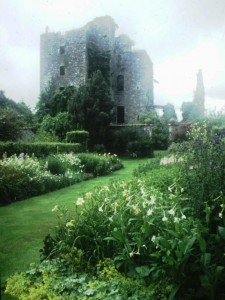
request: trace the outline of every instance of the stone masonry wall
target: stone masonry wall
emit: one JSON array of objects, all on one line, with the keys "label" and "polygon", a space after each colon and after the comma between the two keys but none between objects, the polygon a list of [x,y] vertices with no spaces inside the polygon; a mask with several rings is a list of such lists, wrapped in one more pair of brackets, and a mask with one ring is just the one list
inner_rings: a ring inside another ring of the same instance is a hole
[{"label": "stone masonry wall", "polygon": [[[41,54],[40,83],[41,90],[44,90],[49,84],[53,80],[56,84],[58,88],[64,88],[62,87],[73,85],[78,87],[81,84],[85,82],[87,75],[87,51],[86,32],[82,29],[77,30],[72,30],[65,33],[64,35],[60,33],[46,33],[41,36]],[[60,74],[60,67],[64,68],[64,74]]]},{"label": "stone masonry wall", "polygon": [[[132,44],[130,40],[124,43],[124,39],[117,40],[117,42],[114,53],[113,62],[113,77],[112,81],[113,93],[113,97],[115,101],[115,110],[117,110],[117,107],[124,107],[124,124],[138,123],[140,115],[146,113],[148,107],[153,104],[153,66],[151,61],[147,53],[143,50],[136,51],[132,51]],[[122,90],[118,89],[118,76],[123,76],[124,82],[124,86]],[[118,123],[118,117],[117,120]]]},{"label": "stone masonry wall", "polygon": [[117,116],[115,122],[122,124],[133,124],[138,123],[139,115],[147,113],[148,106],[153,105],[153,65],[147,53],[143,50],[136,51],[132,50],[133,43],[127,35],[121,35],[115,38],[115,31],[117,26],[111,17],[107,16],[97,18],[87,24],[87,25],[80,29],[68,31],[64,34],[58,33],[46,33],[41,35],[41,51],[40,86],[42,90],[48,86],[51,80],[54,80],[58,89],[62,88],[69,85],[78,86],[86,81],[88,74],[88,48],[94,46],[103,51],[109,51],[111,54],[111,60],[110,64],[111,70],[112,95],[115,104],[114,109]]}]

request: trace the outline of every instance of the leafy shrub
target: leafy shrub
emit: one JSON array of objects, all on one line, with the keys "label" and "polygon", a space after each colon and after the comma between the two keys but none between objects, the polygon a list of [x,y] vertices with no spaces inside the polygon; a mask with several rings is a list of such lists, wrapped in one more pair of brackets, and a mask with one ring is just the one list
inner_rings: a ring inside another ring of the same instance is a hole
[{"label": "leafy shrub", "polygon": [[186,141],[188,139],[188,135],[187,134],[190,128],[191,124],[190,122],[186,122],[181,124],[177,127],[176,128],[172,133],[170,139],[170,143],[176,142],[174,143],[180,143]]},{"label": "leafy shrub", "polygon": [[48,157],[47,156],[46,162],[47,160],[47,164],[48,170],[53,174],[58,175],[62,174],[61,175],[65,174],[65,173],[67,169],[67,167],[60,162],[56,156],[52,155]]},{"label": "leafy shrub", "polygon": [[116,155],[106,154],[102,155],[98,154],[86,153],[81,153],[77,155],[78,157],[81,161],[81,163],[84,167],[84,172],[87,174],[92,174],[95,176],[100,176],[108,174],[112,171],[118,169],[122,167],[122,165],[120,161]]},{"label": "leafy shrub", "polygon": [[183,155],[188,151],[189,147],[188,143],[187,141],[183,141],[185,142],[177,143],[173,142],[170,146],[169,145],[168,152],[174,154],[183,156],[181,155]]},{"label": "leafy shrub", "polygon": [[77,153],[81,151],[81,147],[80,144],[62,143],[22,143],[4,142],[0,142],[0,154],[1,158],[4,153],[7,153],[7,157],[15,154],[18,155],[22,153],[24,153],[30,155],[30,156],[34,154],[37,157],[44,157],[50,155],[48,154],[65,153],[63,152],[68,153],[72,152]]},{"label": "leafy shrub", "polygon": [[111,133],[112,139],[111,137],[110,146],[110,151],[119,155],[123,154],[123,155],[127,153],[127,146],[129,142],[136,141],[140,139],[140,137],[137,131],[133,129],[121,129]]},{"label": "leafy shrub", "polygon": [[82,145],[83,149],[82,149],[83,151],[87,150],[87,145],[89,137],[89,133],[88,132],[83,130],[84,131],[80,131],[76,130],[78,131],[71,131],[66,133],[66,138],[67,142],[78,143]]},{"label": "leafy shrub", "polygon": [[[110,257],[119,271],[129,277],[142,279],[146,283],[151,283],[156,299],[193,299],[197,296],[201,299],[223,299],[225,295],[223,290],[224,262],[225,218],[224,220],[225,197],[219,197],[213,206],[204,206],[205,215],[203,219],[196,218],[192,211],[192,206],[184,193],[182,188],[177,182],[178,169],[180,165],[170,164],[149,172],[144,176],[135,179],[127,183],[123,182],[113,182],[108,186],[99,187],[92,193],[87,193],[77,199],[75,212],[69,212],[57,227],[58,229],[45,256],[54,258],[63,257],[70,254],[73,246],[82,251],[84,260],[87,265],[83,268],[88,269],[91,264],[94,268],[98,262],[106,257]],[[166,293],[159,298],[160,291],[156,289],[163,277],[166,277]],[[215,227],[213,233],[211,229],[212,219]],[[58,213],[62,215],[60,208]]]},{"label": "leafy shrub", "polygon": [[152,127],[152,140],[153,146],[155,150],[165,150],[168,148],[169,140],[169,130],[167,122],[163,117],[158,117],[158,118],[154,120]]},{"label": "leafy shrub", "polygon": [[106,148],[104,144],[95,144],[93,147],[93,151],[98,153],[103,154],[106,152]]},{"label": "leafy shrub", "polygon": [[1,199],[0,197],[1,204],[5,204],[37,195],[56,188],[58,184],[58,178],[52,175],[47,171],[46,167],[42,166],[36,158],[27,156],[28,155],[18,157],[14,155],[14,156],[0,160],[0,179],[1,183],[0,188]]},{"label": "leafy shrub", "polygon": [[39,128],[36,133],[35,137],[34,138],[31,142],[42,143],[57,143],[59,142],[59,138],[56,135],[52,130],[46,131],[41,128]]},{"label": "leafy shrub", "polygon": [[154,156],[153,147],[152,143],[150,139],[143,139],[143,138],[138,141],[133,141],[128,143],[127,146],[127,150],[130,155],[130,156],[135,157],[152,157]]},{"label": "leafy shrub", "polygon": [[188,143],[186,143],[186,150],[183,155],[183,160],[180,179],[180,183],[191,200],[190,204],[193,208],[193,210],[196,214],[201,215],[206,201],[212,203],[213,200],[220,195],[220,192],[225,193],[225,166],[224,153],[225,147],[224,140],[217,136],[212,135],[208,128],[207,122],[201,124],[196,124],[192,126],[188,136],[189,138]]},{"label": "leafy shrub", "polygon": [[65,174],[66,171],[69,170],[80,173],[82,172],[83,167],[81,164],[81,162],[77,155],[76,155],[72,153],[66,153],[62,154],[57,154],[49,156],[46,160],[48,165],[48,169],[49,169],[51,173],[56,174]]},{"label": "leafy shrub", "polygon": [[53,175],[48,169],[47,164],[40,163],[37,158],[22,154],[18,157],[15,155],[8,158],[4,158],[0,163],[0,193],[1,195],[0,204],[5,204],[44,193],[70,185],[78,182],[82,180],[83,176],[82,165],[81,167],[80,161],[74,154],[59,154],[52,157],[52,161],[50,158],[50,168],[53,172]]},{"label": "leafy shrub", "polygon": [[154,170],[158,168],[160,168],[160,158],[156,157],[151,159],[150,159],[147,163],[141,164],[136,168],[135,168],[133,172],[133,176],[139,177],[140,176],[144,174],[145,176],[146,174],[146,173],[152,170]]},{"label": "leafy shrub", "polygon": [[57,112],[57,114],[53,116],[50,116],[49,114],[45,116],[44,117],[40,125],[40,132],[52,133],[52,136],[54,136],[58,138],[61,141],[65,140],[66,134],[66,133],[69,129],[70,126],[67,112]]},{"label": "leafy shrub", "polygon": [[19,138],[21,137],[23,128],[26,126],[25,121],[22,117],[18,112],[16,108],[10,107],[0,107],[0,140],[3,141],[15,141]]}]

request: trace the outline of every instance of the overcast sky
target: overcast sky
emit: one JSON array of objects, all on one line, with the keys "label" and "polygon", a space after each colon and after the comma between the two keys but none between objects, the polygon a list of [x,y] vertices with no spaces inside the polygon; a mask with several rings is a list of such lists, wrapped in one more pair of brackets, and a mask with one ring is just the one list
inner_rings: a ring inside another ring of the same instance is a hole
[{"label": "overcast sky", "polygon": [[44,32],[47,25],[50,31],[64,31],[81,27],[98,16],[110,15],[119,26],[119,33],[127,33],[135,43],[135,47],[146,49],[154,64],[154,77],[159,83],[155,85],[155,104],[173,103],[178,110],[183,101],[192,101],[196,83],[196,74],[198,69],[202,69],[206,93],[206,108],[222,107],[225,103],[225,0],[79,0],[0,0],[0,90],[5,91],[6,96],[18,102],[22,100],[33,109],[36,105],[39,95],[39,52],[40,34]]}]

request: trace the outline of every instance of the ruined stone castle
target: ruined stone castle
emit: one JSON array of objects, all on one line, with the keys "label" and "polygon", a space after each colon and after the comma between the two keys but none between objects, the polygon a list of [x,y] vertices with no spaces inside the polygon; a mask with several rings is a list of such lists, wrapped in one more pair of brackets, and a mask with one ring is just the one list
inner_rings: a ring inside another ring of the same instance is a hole
[{"label": "ruined stone castle", "polygon": [[115,124],[134,124],[138,122],[140,115],[145,114],[149,108],[153,106],[153,65],[146,51],[142,50],[132,50],[133,43],[129,37],[125,35],[115,36],[117,26],[114,21],[109,15],[104,17],[99,17],[90,22],[83,27],[78,29],[67,31],[64,33],[47,31],[41,35],[40,56],[40,85],[41,91],[45,89],[53,79],[56,84],[56,89],[61,90],[67,86],[75,86],[77,87],[88,79],[88,73],[90,62],[90,58],[88,54],[90,42],[102,51],[110,53],[110,77],[112,95],[114,103],[114,109],[116,117]]}]

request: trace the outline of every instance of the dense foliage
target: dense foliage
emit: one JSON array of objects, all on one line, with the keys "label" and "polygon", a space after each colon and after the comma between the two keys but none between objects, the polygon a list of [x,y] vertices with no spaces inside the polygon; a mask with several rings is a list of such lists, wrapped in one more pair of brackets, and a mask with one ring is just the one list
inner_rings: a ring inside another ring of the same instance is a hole
[{"label": "dense foliage", "polygon": [[177,121],[177,117],[175,109],[173,104],[169,103],[165,105],[164,104],[163,111],[163,116],[166,120],[166,121],[170,123],[176,121]]},{"label": "dense foliage", "polygon": [[151,109],[146,115],[142,115],[140,118],[140,123],[145,124],[151,124],[152,128],[152,136],[151,136],[153,147],[156,150],[166,150],[168,146],[169,136],[168,120],[167,119],[170,115],[170,113],[167,114],[167,108],[164,112],[164,116],[160,117],[155,110]]},{"label": "dense foliage", "polygon": [[0,91],[0,141],[16,141],[23,136],[25,130],[31,129],[33,125],[33,115],[30,109],[23,102],[19,103],[15,103],[13,100],[9,99],[5,96],[3,91]]},{"label": "dense foliage", "polygon": [[4,142],[0,142],[0,156],[3,157],[3,155],[9,156],[14,155],[14,154],[19,155],[22,153],[27,154],[31,156],[34,155],[37,157],[45,157],[51,154],[62,153],[67,153],[71,152],[76,153],[81,152],[81,145],[77,143],[63,143],[55,142],[57,143],[49,142],[44,142],[26,143]]},{"label": "dense foliage", "polygon": [[[31,297],[32,293],[40,293],[45,290],[47,299],[51,298],[52,293],[58,297],[74,297],[74,291],[82,299],[210,299],[225,299],[224,287],[225,265],[225,221],[224,210],[225,206],[223,160],[225,146],[222,138],[217,139],[213,136],[207,126],[203,124],[193,127],[181,155],[163,158],[155,157],[151,168],[150,162],[136,172],[138,177],[129,182],[113,182],[108,186],[103,186],[82,195],[75,201],[74,209],[69,211],[64,208],[54,207],[52,211],[60,216],[55,235],[46,237],[42,254],[43,263],[30,270],[25,274],[15,275],[8,281],[7,291],[17,296],[23,285],[22,294]],[[99,265],[103,265],[100,270],[106,275],[102,277],[99,274]],[[46,268],[52,273],[51,277],[44,272]],[[47,278],[54,278],[54,283],[46,281]],[[40,282],[42,286],[36,286],[34,282]],[[15,287],[16,279],[21,283]]]},{"label": "dense foliage", "polygon": [[116,156],[108,154],[102,155],[86,154],[80,154],[65,153],[61,154],[53,154],[44,159],[39,160],[35,157],[31,157],[27,155],[21,154],[18,156],[14,155],[7,158],[6,155],[0,162],[0,195],[1,193],[0,204],[2,205],[52,191],[76,183],[94,176],[99,176],[108,174],[113,171],[122,167],[120,160]]}]

